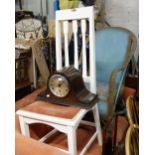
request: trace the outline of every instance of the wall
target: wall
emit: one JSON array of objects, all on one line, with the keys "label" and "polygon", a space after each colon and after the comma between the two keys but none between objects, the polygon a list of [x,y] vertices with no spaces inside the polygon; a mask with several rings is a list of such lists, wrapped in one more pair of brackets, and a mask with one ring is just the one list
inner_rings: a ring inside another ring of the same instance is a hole
[{"label": "wall", "polygon": [[[139,1],[137,0],[103,0],[103,2],[105,6],[106,13],[106,17],[109,23],[113,26],[120,26],[128,28],[131,30],[138,36],[139,28],[139,13]],[[42,1],[43,7],[43,15],[46,15],[46,1],[47,1],[48,6],[47,7],[47,11],[48,15],[52,18],[52,8],[53,0],[26,0],[22,0],[24,10],[30,10],[34,12],[36,14],[40,14],[40,10],[41,10],[40,6],[40,2]],[[20,9],[19,8],[18,4],[17,6],[16,4],[16,10]]]},{"label": "wall", "polygon": [[[106,16],[107,21],[113,26],[119,26],[127,28],[134,32],[138,39],[139,31],[139,0],[102,0],[105,6]],[[32,11],[36,14],[40,14],[40,4],[41,0],[22,0],[23,2],[23,9]],[[48,19],[54,18],[53,17],[52,12],[52,8],[53,0],[42,0],[43,4],[43,15],[46,15],[46,1],[48,2],[47,11],[48,15]],[[138,47],[135,54],[136,60],[138,56]],[[16,5],[16,11],[20,7]]]},{"label": "wall", "polygon": [[[119,26],[124,27],[129,29],[133,32],[134,32],[137,38],[138,38],[139,32],[139,1],[137,0],[103,0],[104,6],[105,4],[106,17],[107,21],[113,26]],[[135,54],[135,58],[137,59],[138,55],[138,47]]]},{"label": "wall", "polygon": [[[53,0],[22,0],[23,11],[24,10],[26,10],[33,11],[35,15],[39,15],[40,13],[40,16],[43,12],[43,15],[46,16],[47,13],[48,15],[48,19],[54,18],[53,17],[52,8]],[[16,10],[20,10],[19,7],[19,5],[17,1],[15,7]],[[41,1],[42,3],[42,9],[43,11],[41,14]],[[46,5],[47,3],[47,7]]]}]

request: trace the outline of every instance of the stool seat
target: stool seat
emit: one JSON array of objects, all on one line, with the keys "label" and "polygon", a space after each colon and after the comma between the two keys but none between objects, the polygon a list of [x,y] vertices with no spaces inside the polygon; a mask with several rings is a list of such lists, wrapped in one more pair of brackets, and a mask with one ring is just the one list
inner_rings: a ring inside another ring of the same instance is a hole
[{"label": "stool seat", "polygon": [[35,102],[21,109],[23,110],[36,113],[50,116],[59,117],[66,119],[71,119],[75,117],[73,116],[77,116],[76,115],[80,110],[80,108],[71,106],[65,106],[59,105],[52,103],[51,103],[44,101],[35,101]]}]

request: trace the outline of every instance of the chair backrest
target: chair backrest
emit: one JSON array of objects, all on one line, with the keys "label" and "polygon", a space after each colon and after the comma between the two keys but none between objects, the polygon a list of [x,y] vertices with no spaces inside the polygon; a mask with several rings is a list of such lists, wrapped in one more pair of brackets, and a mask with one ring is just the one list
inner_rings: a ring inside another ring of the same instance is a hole
[{"label": "chair backrest", "polygon": [[[136,47],[136,39],[134,34],[130,31],[126,29],[117,27],[107,27],[109,28],[104,28],[103,30],[96,32],[96,37],[95,35],[96,43],[96,69],[97,81],[100,83],[104,83],[102,84],[108,86],[109,90],[108,97],[109,102],[113,102],[114,105],[111,103],[109,103],[110,108],[108,108],[112,111],[108,113],[111,113],[115,109],[116,104],[118,96],[119,96],[122,85],[124,79],[127,66],[131,58],[132,57]],[[114,77],[113,76],[115,75],[114,73],[116,71],[116,77],[113,81]],[[111,90],[114,89],[115,87],[115,90]]]},{"label": "chair backrest", "polygon": [[[77,69],[81,69],[82,74],[84,81],[90,84],[90,91],[94,93],[96,93],[96,74],[95,57],[94,30],[94,10],[92,6],[90,7],[86,7],[74,9],[62,10],[56,11],[56,39],[56,70],[59,70],[63,68],[61,67],[67,67],[71,65],[69,61],[69,51],[68,46],[69,48],[69,43],[68,34],[72,32],[69,31],[73,32],[74,44],[74,59],[73,66]],[[78,28],[79,24],[81,26],[82,44],[82,51],[78,51]],[[86,41],[86,35],[87,27],[89,27],[88,31],[89,41],[89,67],[87,62]],[[81,52],[82,57],[82,61],[80,65],[79,52]],[[72,30],[69,27],[70,23],[72,26]],[[62,45],[64,46],[63,51],[62,49]],[[88,22],[89,26],[86,26]]]},{"label": "chair backrest", "polygon": [[[109,79],[113,70],[118,68],[122,66],[125,60],[128,50],[131,37],[131,32],[125,29],[121,28],[113,27],[109,27],[111,28],[106,28],[96,33],[96,50],[97,74],[97,80],[106,83],[110,82],[109,81]],[[117,81],[119,81],[121,77],[121,74],[117,77]]]}]

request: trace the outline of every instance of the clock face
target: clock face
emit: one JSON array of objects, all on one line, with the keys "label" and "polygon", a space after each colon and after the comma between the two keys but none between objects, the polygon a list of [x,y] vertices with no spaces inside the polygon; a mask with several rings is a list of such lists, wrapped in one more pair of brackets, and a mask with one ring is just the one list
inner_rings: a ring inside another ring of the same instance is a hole
[{"label": "clock face", "polygon": [[69,84],[67,79],[62,75],[58,74],[55,74],[50,77],[48,85],[50,90],[52,94],[58,97],[62,97],[60,98],[67,96],[69,92]]}]

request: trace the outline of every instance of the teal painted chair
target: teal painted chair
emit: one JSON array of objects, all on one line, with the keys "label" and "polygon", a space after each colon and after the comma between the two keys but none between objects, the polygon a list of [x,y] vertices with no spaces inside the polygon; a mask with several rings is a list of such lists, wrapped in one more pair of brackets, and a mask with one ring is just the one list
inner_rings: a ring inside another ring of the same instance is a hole
[{"label": "teal painted chair", "polygon": [[124,81],[128,65],[133,55],[136,48],[137,43],[135,35],[130,31],[126,29],[117,27],[109,27],[104,29],[96,32],[96,64],[96,70],[97,86],[97,90],[99,97],[99,111],[101,119],[102,120],[110,120],[115,113],[117,103],[121,95]]}]

